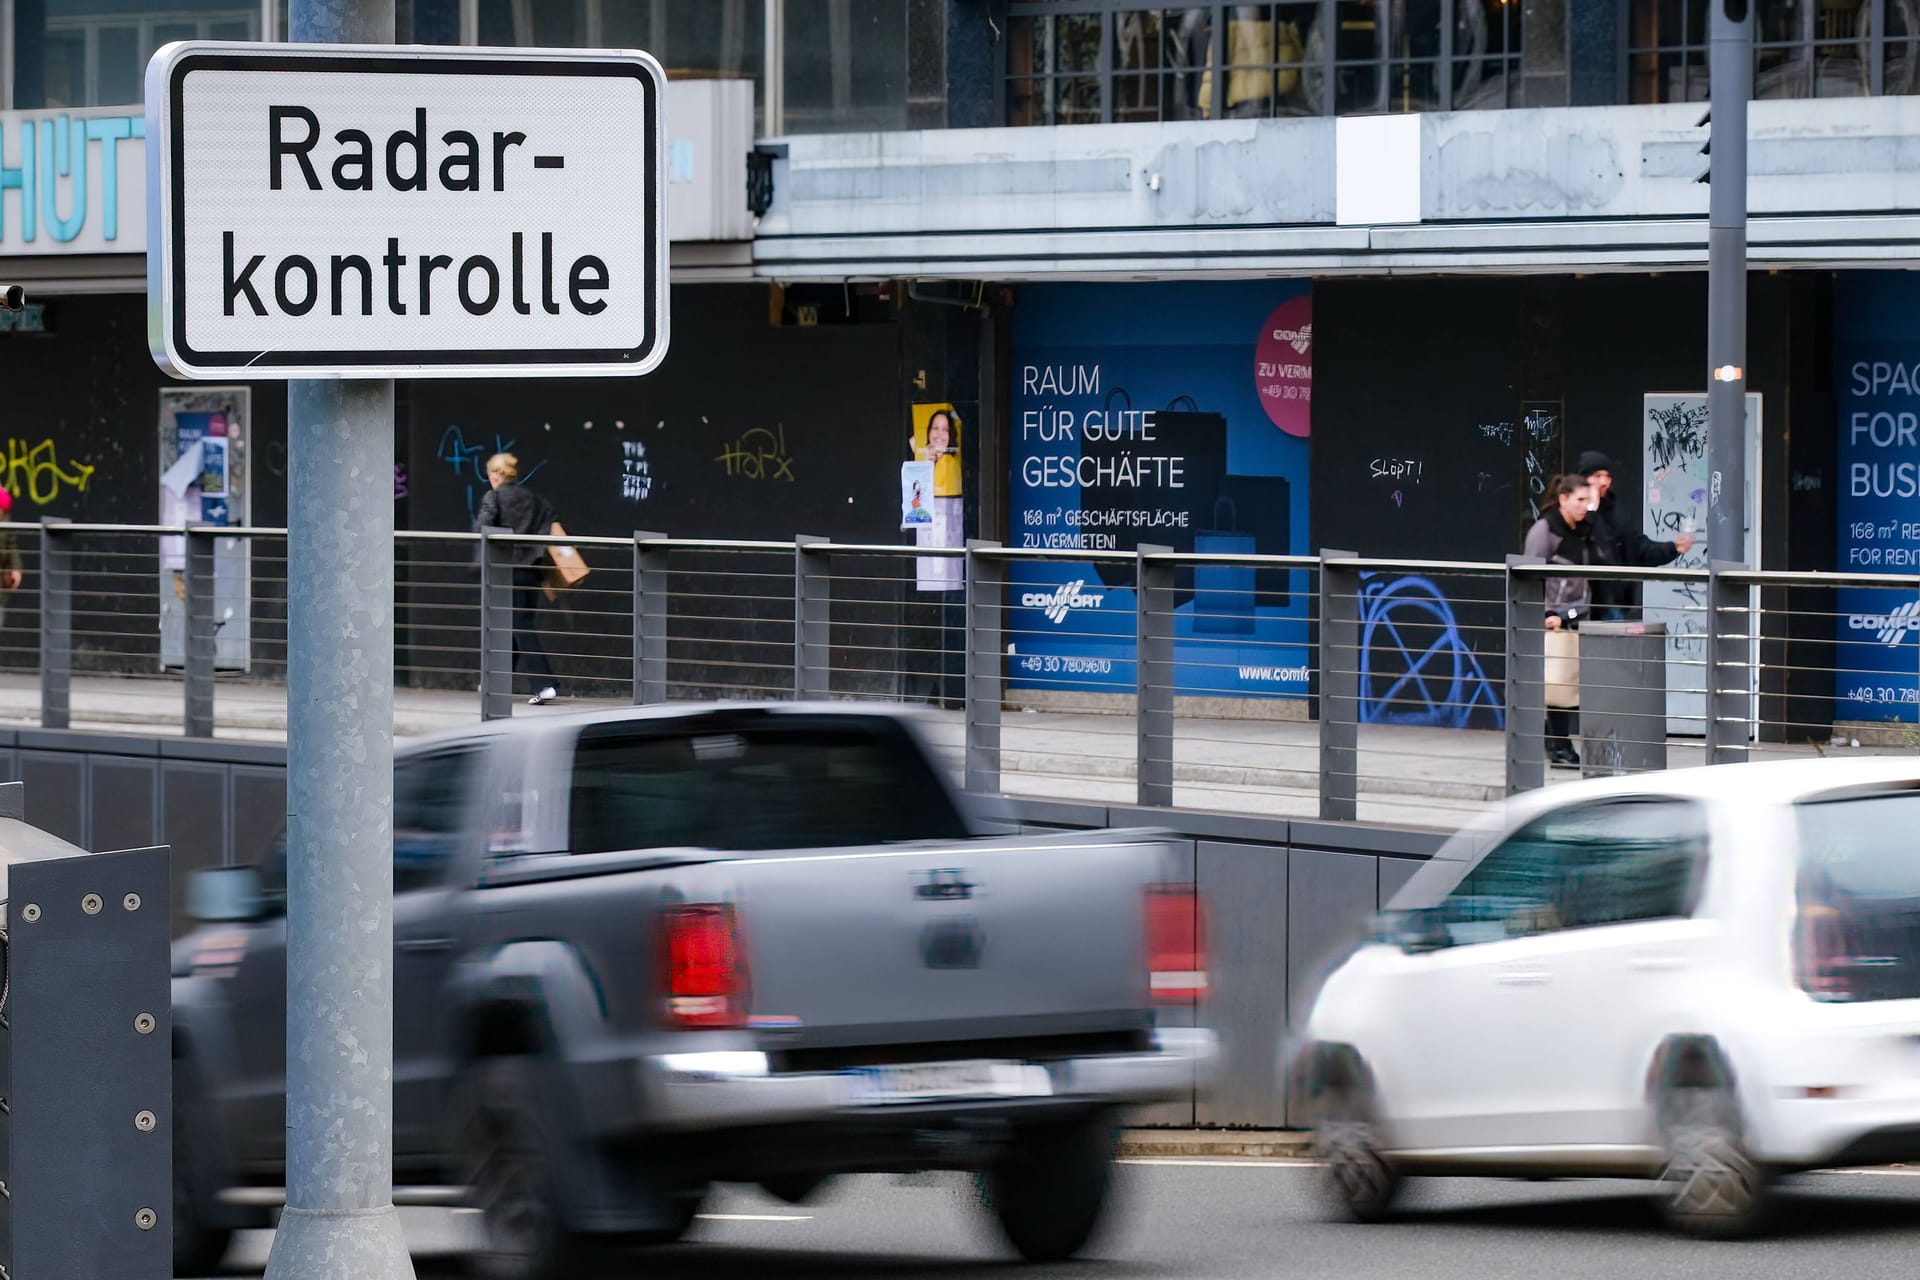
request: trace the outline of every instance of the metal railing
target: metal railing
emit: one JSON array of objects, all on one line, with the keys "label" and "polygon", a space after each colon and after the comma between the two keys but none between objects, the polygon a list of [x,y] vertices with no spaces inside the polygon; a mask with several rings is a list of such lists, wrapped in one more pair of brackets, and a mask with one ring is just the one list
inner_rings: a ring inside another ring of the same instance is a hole
[{"label": "metal railing", "polygon": [[[513,714],[548,682],[571,704],[757,698],[873,699],[924,704],[935,742],[971,790],[1135,806],[1436,824],[1497,797],[1578,775],[1550,765],[1551,737],[1563,732],[1584,774],[1827,751],[1916,751],[1914,637],[1920,634],[1920,581],[1910,576],[1705,569],[1631,569],[1369,558],[1328,550],[1316,556],[1018,549],[983,543],[950,550],[818,540],[760,541],[525,536],[404,532],[396,538],[396,664],[403,731]],[[143,726],[201,736],[265,736],[284,726],[287,573],[284,530],[69,523],[12,524],[26,580],[0,622],[0,719],[58,728]],[[1566,716],[1567,670],[1542,624],[1549,578],[1632,585],[1648,598],[1622,625],[1580,628],[1576,725]],[[546,573],[555,546],[572,546],[591,572],[564,591]]]}]

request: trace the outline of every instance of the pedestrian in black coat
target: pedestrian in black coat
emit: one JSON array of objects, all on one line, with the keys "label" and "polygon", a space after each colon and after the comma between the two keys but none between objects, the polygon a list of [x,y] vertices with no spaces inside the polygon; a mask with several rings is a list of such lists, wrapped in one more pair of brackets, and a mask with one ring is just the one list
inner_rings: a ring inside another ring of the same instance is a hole
[{"label": "pedestrian in black coat", "polygon": [[[1610,459],[1597,449],[1581,453],[1574,472],[1585,479],[1594,492],[1595,506],[1586,520],[1597,564],[1648,567],[1666,565],[1690,550],[1696,540],[1689,531],[1670,541],[1654,540],[1641,531],[1639,511],[1621,511],[1612,488],[1614,468]],[[1641,584],[1636,582],[1595,580],[1591,585],[1591,619],[1597,621],[1635,620],[1640,614]]]},{"label": "pedestrian in black coat", "polygon": [[[515,672],[525,676],[531,687],[530,704],[543,705],[558,697],[553,672],[538,631],[538,614],[544,567],[550,556],[549,544],[509,544],[504,559],[513,566],[513,643]],[[547,499],[520,483],[517,457],[501,452],[488,460],[487,473],[491,487],[481,500],[475,519],[475,529],[504,528],[516,534],[541,535],[552,533],[556,517]]]}]

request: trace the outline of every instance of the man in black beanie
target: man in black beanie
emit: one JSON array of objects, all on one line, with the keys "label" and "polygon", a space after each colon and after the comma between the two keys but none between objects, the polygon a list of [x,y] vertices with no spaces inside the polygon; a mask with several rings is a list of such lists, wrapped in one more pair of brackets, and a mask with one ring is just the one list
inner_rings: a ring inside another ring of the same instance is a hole
[{"label": "man in black beanie", "polygon": [[[1602,452],[1591,450],[1581,453],[1574,471],[1587,479],[1594,492],[1595,506],[1588,517],[1595,556],[1599,564],[1651,567],[1667,564],[1690,550],[1695,541],[1693,533],[1684,533],[1674,541],[1655,541],[1640,531],[1641,521],[1617,510],[1612,484],[1614,467],[1610,459]],[[1594,580],[1591,585],[1591,620],[1614,621],[1637,619],[1640,611],[1640,582]]]}]

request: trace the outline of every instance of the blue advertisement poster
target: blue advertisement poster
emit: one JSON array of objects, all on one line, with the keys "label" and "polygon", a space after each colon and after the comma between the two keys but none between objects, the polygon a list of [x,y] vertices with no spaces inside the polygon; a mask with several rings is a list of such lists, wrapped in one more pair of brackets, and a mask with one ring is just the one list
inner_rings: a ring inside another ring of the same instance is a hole
[{"label": "blue advertisement poster", "polygon": [[[1306,282],[1066,284],[1023,288],[1014,307],[1009,425],[1011,440],[1010,546],[1113,552],[1150,544],[1197,552],[1303,554],[1307,546],[1312,359],[1311,291]],[[1305,697],[1310,687],[1306,624],[1311,577],[1299,571],[1203,566],[1176,574],[1174,632],[1179,694]],[[1009,678],[1016,688],[1131,693],[1135,683],[1135,608],[1132,564],[1075,561],[1017,562],[1012,569]]]},{"label": "blue advertisement poster", "polygon": [[[1920,566],[1920,283],[1905,273],[1841,273],[1835,284],[1835,390],[1838,409],[1838,570],[1912,575]],[[1915,721],[1920,699],[1920,597],[1885,590],[1849,589],[1836,593],[1836,719]]]}]

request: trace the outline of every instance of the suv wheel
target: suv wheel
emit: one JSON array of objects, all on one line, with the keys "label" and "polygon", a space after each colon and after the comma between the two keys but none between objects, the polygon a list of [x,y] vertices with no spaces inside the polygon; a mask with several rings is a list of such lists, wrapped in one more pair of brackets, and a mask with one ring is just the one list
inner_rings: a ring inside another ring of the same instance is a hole
[{"label": "suv wheel", "polygon": [[1376,1104],[1365,1071],[1356,1064],[1321,1085],[1315,1112],[1315,1154],[1325,1164],[1325,1187],[1336,1208],[1355,1222],[1377,1222],[1387,1217],[1400,1186],[1400,1175],[1383,1151]]},{"label": "suv wheel", "polygon": [[1117,1119],[1111,1111],[1104,1110],[1067,1122],[1022,1126],[980,1179],[985,1200],[1013,1248],[1028,1262],[1054,1262],[1074,1256],[1090,1241],[1099,1223],[1111,1192],[1118,1139]]},{"label": "suv wheel", "polygon": [[586,1239],[570,1230],[559,1190],[559,1162],[565,1158],[561,1124],[537,1087],[530,1059],[507,1055],[475,1061],[463,1082],[458,1139],[461,1167],[471,1206],[478,1210],[484,1241],[472,1259],[478,1273],[496,1280],[570,1280],[591,1271]]},{"label": "suv wheel", "polygon": [[1770,1175],[1747,1151],[1737,1097],[1724,1079],[1708,1083],[1665,1083],[1657,1089],[1655,1101],[1656,1122],[1664,1154],[1662,1212],[1669,1224],[1688,1234],[1717,1239],[1734,1238],[1749,1234],[1762,1222],[1767,1206]]}]

